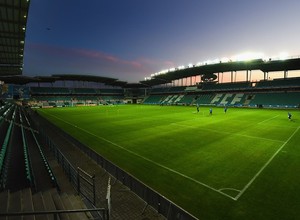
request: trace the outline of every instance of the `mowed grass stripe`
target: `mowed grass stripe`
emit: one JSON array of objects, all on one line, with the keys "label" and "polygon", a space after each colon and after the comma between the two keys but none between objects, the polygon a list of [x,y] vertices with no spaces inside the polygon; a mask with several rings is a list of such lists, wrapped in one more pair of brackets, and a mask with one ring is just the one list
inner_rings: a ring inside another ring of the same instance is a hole
[{"label": "mowed grass stripe", "polygon": [[[128,120],[128,117],[132,118],[132,115],[126,113],[119,118],[116,116],[112,117],[113,131],[114,135],[105,133],[105,140],[111,140],[118,145],[146,158],[152,157],[150,160],[169,168],[175,170],[201,182],[205,179],[206,185],[213,186],[216,180],[215,175],[220,176],[221,180],[217,181],[220,185],[215,186],[216,189],[226,187],[242,188],[244,185],[240,179],[240,184],[232,183],[228,180],[235,179],[235,175],[240,175],[242,169],[249,169],[249,165],[244,163],[240,164],[236,164],[229,158],[243,157],[254,165],[251,169],[253,174],[260,168],[259,164],[263,164],[280,145],[276,144],[270,144],[268,139],[261,138],[261,140],[256,143],[256,147],[251,146],[253,142],[244,136],[240,140],[233,137],[238,133],[232,133],[216,130],[223,127],[210,124],[216,119],[207,117],[206,125],[203,125],[195,131],[195,129],[183,131],[184,130],[168,129],[168,120],[160,120],[158,124],[153,118],[163,118],[164,115],[171,119],[175,118],[174,114],[179,114],[181,109],[176,108],[170,116],[169,108],[161,108],[158,116],[156,115],[152,116],[150,112],[141,112],[135,111],[135,119]],[[154,128],[150,126],[154,124],[147,124],[144,120],[149,123],[149,119],[155,121]],[[191,117],[189,113],[187,120],[178,120],[183,122],[187,121],[191,124]],[[208,176],[206,171],[208,167],[212,167]],[[123,127],[128,121],[130,121],[130,126]],[[225,129],[228,129],[232,119],[230,123],[225,125]],[[92,133],[99,137],[104,137],[93,132]],[[228,144],[237,147],[228,148]],[[147,132],[147,137],[140,134]],[[208,129],[205,127],[215,127],[215,129]],[[214,137],[206,138],[207,134]],[[118,108],[109,108],[109,110],[115,110]],[[206,132],[202,132],[201,129],[206,129]],[[91,129],[89,125],[85,130]],[[100,126],[102,131],[106,128]],[[217,132],[221,133],[219,135],[213,134]],[[186,151],[187,145],[190,152]],[[126,135],[122,135],[122,131],[126,133]],[[158,145],[160,149],[152,145]],[[138,116],[143,117],[140,121]],[[218,152],[223,152],[220,156]],[[227,170],[232,170],[227,174]],[[245,177],[245,183],[246,184],[247,177]],[[133,132],[132,125],[135,127]],[[215,143],[218,138],[218,144]],[[242,145],[237,142],[243,142]],[[220,123],[219,119],[216,123]],[[191,161],[191,165],[187,162]],[[222,117],[221,120],[226,120]],[[257,151],[260,147],[262,149]]]},{"label": "mowed grass stripe", "polygon": [[50,114],[47,114],[65,123],[77,128],[78,129],[83,131],[88,134],[104,141],[121,149],[131,154],[141,158],[149,162],[178,175],[207,188],[218,193],[222,194],[222,195],[232,199],[235,199],[232,196],[225,193],[220,190],[214,188],[206,184],[196,180],[192,178],[177,171],[158,163],[150,159],[138,154],[137,153],[127,149],[107,139],[94,134],[84,129],[62,119],[54,115]]},{"label": "mowed grass stripe", "polygon": [[300,127],[298,127],[291,135],[281,146],[272,156],[261,168],[257,173],[249,182],[240,192],[234,199],[237,200],[241,197],[244,193],[255,180],[263,171],[272,161],[277,155],[284,147],[294,136],[299,130]]},{"label": "mowed grass stripe", "polygon": [[[262,204],[259,197],[251,199],[251,195],[261,195],[260,191],[268,191],[261,180],[266,178],[266,173],[273,172],[276,176],[275,168],[279,166],[274,158],[266,167],[265,172],[261,172],[251,185],[257,188],[249,187],[237,201],[233,200],[270,159],[282,146],[299,126],[299,111],[292,111],[294,121],[288,121],[286,110],[239,109],[231,108],[225,115],[222,108],[214,108],[213,116],[209,116],[208,108],[202,107],[199,114],[195,113],[195,107],[144,106],[131,105],[119,107],[111,107],[103,106],[97,107],[54,109],[41,110],[63,119],[93,134],[94,136],[74,127],[63,123],[57,123],[58,119],[51,118],[58,125],[87,145],[153,188],[185,209],[202,219],[221,219],[222,214],[230,215],[230,219],[234,219],[233,215],[227,212],[247,213],[246,209],[253,209],[256,199],[261,210]],[[289,157],[290,143],[285,144],[288,153],[279,154],[276,158]],[[95,136],[101,137],[119,146],[113,145]],[[292,168],[294,163],[289,160],[285,162]],[[295,134],[292,139],[293,143],[299,137]],[[276,198],[276,194],[268,195],[268,197]],[[246,210],[239,212],[240,207]],[[234,203],[240,204],[236,208]],[[249,205],[247,201],[253,201]],[[247,219],[247,217],[243,215],[243,219]],[[280,206],[276,206],[279,211]]]}]

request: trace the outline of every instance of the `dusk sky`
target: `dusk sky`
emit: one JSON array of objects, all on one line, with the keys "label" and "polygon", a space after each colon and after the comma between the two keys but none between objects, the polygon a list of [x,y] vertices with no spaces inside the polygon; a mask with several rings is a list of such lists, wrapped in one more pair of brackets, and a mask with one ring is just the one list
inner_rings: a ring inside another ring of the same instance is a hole
[{"label": "dusk sky", "polygon": [[292,56],[300,56],[300,0],[294,0],[135,0],[31,0],[26,31],[23,75],[32,76],[49,76],[53,74],[69,74],[92,75],[110,77],[129,82],[138,82],[154,73],[162,70],[209,60],[220,59],[224,57],[230,57],[247,51],[264,53],[266,57],[277,57],[281,52],[285,52]]}]

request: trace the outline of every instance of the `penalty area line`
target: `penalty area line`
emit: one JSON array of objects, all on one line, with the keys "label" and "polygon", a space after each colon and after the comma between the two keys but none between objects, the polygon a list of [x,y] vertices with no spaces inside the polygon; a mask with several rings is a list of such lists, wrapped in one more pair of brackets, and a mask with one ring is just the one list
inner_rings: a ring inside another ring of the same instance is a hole
[{"label": "penalty area line", "polygon": [[102,137],[96,135],[84,129],[77,126],[58,117],[50,114],[51,116],[56,118],[59,120],[63,121],[63,122],[75,127],[95,137],[113,145],[131,154],[141,158],[158,166],[169,171],[187,179],[193,182],[203,186],[211,190],[220,194],[233,200],[235,200],[235,198],[223,192],[208,185],[188,176],[170,168],[156,162],[152,160],[134,152],[125,148],[120,145],[113,142]]},{"label": "penalty area line", "polygon": [[300,125],[291,135],[281,146],[272,156],[261,168],[254,176],[246,185],[234,199],[234,200],[238,200],[245,192],[256,179],[264,170],[272,161],[283,148],[293,137],[298,131],[300,127]]},{"label": "penalty area line", "polygon": [[261,124],[271,120],[278,117],[280,115],[277,115],[273,117],[262,121],[257,124]]}]

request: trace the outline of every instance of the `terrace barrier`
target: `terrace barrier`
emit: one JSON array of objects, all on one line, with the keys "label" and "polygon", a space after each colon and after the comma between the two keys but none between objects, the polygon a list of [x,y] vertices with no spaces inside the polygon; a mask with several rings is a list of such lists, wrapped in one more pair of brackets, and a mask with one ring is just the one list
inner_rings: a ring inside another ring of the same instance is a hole
[{"label": "terrace barrier", "polygon": [[70,183],[74,186],[78,193],[84,197],[95,206],[96,206],[96,201],[95,180],[95,176],[90,175],[80,168],[79,167],[75,168],[72,165],[58,148],[50,139],[45,136],[44,136],[47,140],[48,145],[55,156],[55,157],[57,161],[61,166],[64,172],[68,178]]},{"label": "terrace barrier", "polygon": [[[43,121],[43,123],[47,123],[47,127],[50,127],[54,129],[58,129],[60,134],[66,138],[83,152],[111,175],[117,180],[119,181],[142,199],[146,204],[143,211],[145,211],[148,205],[152,206],[156,211],[168,219],[173,220],[193,220],[198,219],[192,215],[175,204],[148,186],[126,172],[122,169],[103,157],[68,134],[61,129],[53,125],[43,118],[38,116],[39,120]],[[65,162],[60,162],[66,171],[71,173],[67,174],[73,184],[77,181],[77,177],[76,170],[72,169],[70,164],[66,165],[67,158],[62,159],[62,156],[55,155],[56,157]],[[41,126],[38,125],[40,124],[36,119],[35,122],[40,132],[48,142],[48,145],[54,146],[50,138],[46,135]],[[59,150],[55,151],[59,153]]]}]

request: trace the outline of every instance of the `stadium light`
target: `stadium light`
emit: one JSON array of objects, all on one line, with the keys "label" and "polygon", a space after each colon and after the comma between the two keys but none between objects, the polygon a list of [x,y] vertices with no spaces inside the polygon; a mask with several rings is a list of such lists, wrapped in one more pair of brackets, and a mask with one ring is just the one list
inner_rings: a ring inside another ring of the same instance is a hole
[{"label": "stadium light", "polygon": [[221,62],[224,63],[226,63],[230,61],[230,59],[226,57],[222,57],[224,58],[221,58]]},{"label": "stadium light", "polygon": [[259,52],[247,52],[240,54],[236,55],[231,58],[232,61],[248,61],[256,59],[263,59],[263,57],[265,57],[263,53]]},{"label": "stadium light", "polygon": [[212,61],[214,62],[212,63],[216,64],[220,63],[220,60],[218,59],[216,59]]},{"label": "stadium light", "polygon": [[279,60],[284,60],[288,59],[289,55],[287,52],[282,52],[280,53],[279,54]]},{"label": "stadium light", "polygon": [[214,63],[210,60],[206,60],[208,61],[204,61],[205,65],[208,65]]}]

